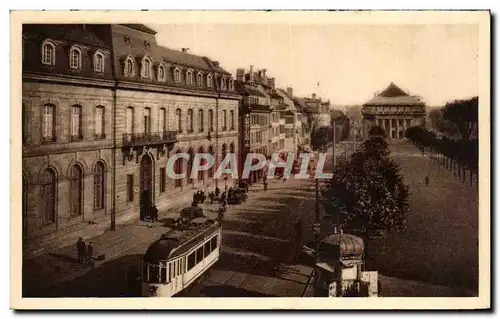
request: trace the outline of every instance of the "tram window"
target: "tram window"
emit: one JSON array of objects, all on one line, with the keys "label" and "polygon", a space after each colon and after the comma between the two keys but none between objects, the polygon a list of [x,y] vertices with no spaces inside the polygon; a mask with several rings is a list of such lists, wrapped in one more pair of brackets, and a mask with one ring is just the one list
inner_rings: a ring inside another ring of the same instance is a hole
[{"label": "tram window", "polygon": [[207,241],[204,245],[204,255],[205,257],[209,255],[211,253],[210,248],[210,241]]},{"label": "tram window", "polygon": [[201,247],[197,249],[196,254],[196,262],[198,263],[202,261],[203,259],[203,247]]},{"label": "tram window", "polygon": [[159,278],[159,265],[150,265],[149,270],[149,281],[152,282],[158,282]]},{"label": "tram window", "polygon": [[163,267],[160,268],[160,282],[163,283],[167,282],[167,268],[163,266]]},{"label": "tram window", "polygon": [[188,257],[188,265],[187,269],[188,271],[194,267],[195,265],[195,252],[191,253]]},{"label": "tram window", "polygon": [[173,262],[172,262],[170,263],[169,264],[169,279],[170,279],[169,281],[175,277],[175,273],[173,271]]},{"label": "tram window", "polygon": [[217,237],[219,236],[216,236],[212,238],[211,241],[211,249],[212,251],[216,249],[217,247]]}]

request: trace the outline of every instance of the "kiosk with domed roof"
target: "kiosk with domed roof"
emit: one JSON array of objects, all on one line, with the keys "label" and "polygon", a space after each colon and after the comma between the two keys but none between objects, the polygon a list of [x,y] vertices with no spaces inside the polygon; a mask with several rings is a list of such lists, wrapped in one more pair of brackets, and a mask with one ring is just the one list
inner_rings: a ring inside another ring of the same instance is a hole
[{"label": "kiosk with domed roof", "polygon": [[319,253],[317,258],[315,288],[317,296],[342,297],[356,296],[361,297],[378,297],[378,274],[376,271],[362,272],[365,245],[362,238],[349,234],[341,233],[335,233],[321,240],[319,244]]}]

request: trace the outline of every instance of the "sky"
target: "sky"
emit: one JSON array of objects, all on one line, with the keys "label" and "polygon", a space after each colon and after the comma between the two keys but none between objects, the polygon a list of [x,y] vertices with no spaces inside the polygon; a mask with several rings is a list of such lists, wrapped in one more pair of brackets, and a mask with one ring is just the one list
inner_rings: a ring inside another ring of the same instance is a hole
[{"label": "sky", "polygon": [[478,26],[473,24],[421,25],[341,25],[255,24],[177,24],[148,25],[158,32],[156,36],[158,44],[174,49],[189,48],[190,53],[209,57],[219,62],[223,68],[235,75],[237,68],[244,68],[247,72],[251,64],[256,69],[266,68],[268,76],[276,77],[276,86],[281,88],[292,87],[296,96],[309,96],[313,93],[330,100],[332,104],[341,106],[362,104],[393,82],[407,92],[420,96],[428,106],[442,106],[448,101],[478,95],[479,86],[478,67]]}]

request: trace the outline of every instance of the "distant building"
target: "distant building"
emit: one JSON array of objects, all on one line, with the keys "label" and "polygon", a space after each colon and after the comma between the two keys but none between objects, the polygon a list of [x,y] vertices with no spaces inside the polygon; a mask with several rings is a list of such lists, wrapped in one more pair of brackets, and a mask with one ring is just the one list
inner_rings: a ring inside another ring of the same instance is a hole
[{"label": "distant building", "polygon": [[296,97],[297,100],[301,106],[303,114],[307,117],[307,121],[309,126],[313,128],[325,127],[330,126],[331,122],[330,107],[330,101],[322,101],[322,99],[317,97],[314,92],[310,97]]},{"label": "distant building", "polygon": [[426,114],[425,109],[425,103],[421,101],[418,96],[411,95],[404,91],[392,82],[386,89],[364,104],[362,109],[363,121],[363,132],[367,133],[373,125],[377,125],[381,127],[386,131],[389,138],[394,139],[401,139],[405,138],[405,133],[406,129],[412,126],[425,125]]}]

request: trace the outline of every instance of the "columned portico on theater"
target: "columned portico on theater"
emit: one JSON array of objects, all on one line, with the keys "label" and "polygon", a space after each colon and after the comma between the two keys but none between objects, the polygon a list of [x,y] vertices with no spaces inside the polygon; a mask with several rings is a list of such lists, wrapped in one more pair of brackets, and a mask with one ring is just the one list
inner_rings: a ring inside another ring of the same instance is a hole
[{"label": "columned portico on theater", "polygon": [[389,139],[404,139],[406,130],[412,126],[419,126],[425,124],[425,105],[418,96],[412,95],[404,91],[392,82],[386,89],[364,104],[362,111],[365,129],[363,130],[368,133],[372,126],[377,125],[385,130]]}]

